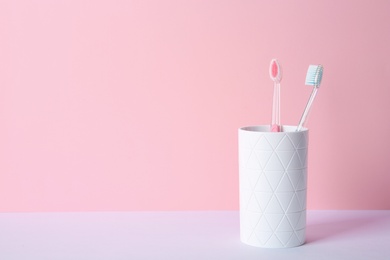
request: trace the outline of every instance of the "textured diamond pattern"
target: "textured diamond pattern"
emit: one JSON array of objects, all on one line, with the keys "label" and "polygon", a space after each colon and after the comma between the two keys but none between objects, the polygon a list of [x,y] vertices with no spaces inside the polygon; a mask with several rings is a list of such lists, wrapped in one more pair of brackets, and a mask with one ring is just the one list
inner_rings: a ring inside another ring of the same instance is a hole
[{"label": "textured diamond pattern", "polygon": [[278,133],[268,133],[269,126],[246,127],[239,130],[239,162],[240,200],[240,234],[242,242],[255,246],[281,248],[298,246],[304,243],[305,237],[306,215],[307,164],[308,131],[295,132],[295,127],[284,127],[286,132]]}]

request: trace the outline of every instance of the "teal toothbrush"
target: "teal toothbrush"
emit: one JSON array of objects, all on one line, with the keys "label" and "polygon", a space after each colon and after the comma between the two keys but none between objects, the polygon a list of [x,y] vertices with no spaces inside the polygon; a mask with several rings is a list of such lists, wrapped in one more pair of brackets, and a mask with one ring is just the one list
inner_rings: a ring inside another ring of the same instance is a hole
[{"label": "teal toothbrush", "polygon": [[303,113],[297,128],[296,131],[300,131],[304,125],[306,121],[309,111],[314,100],[318,90],[321,83],[323,72],[323,66],[321,65],[310,65],[307,72],[305,83],[305,85],[314,86],[310,97]]}]

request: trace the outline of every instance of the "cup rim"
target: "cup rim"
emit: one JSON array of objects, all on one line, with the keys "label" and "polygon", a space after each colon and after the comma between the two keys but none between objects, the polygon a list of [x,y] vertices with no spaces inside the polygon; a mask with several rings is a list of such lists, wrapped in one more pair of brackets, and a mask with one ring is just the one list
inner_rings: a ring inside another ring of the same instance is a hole
[{"label": "cup rim", "polygon": [[283,125],[281,126],[282,130],[281,132],[270,132],[270,125],[250,125],[252,126],[248,126],[240,127],[239,129],[240,131],[265,133],[274,134],[279,134],[294,133],[298,133],[307,132],[310,130],[307,128],[303,127],[300,131],[296,131],[297,126],[293,125]]}]

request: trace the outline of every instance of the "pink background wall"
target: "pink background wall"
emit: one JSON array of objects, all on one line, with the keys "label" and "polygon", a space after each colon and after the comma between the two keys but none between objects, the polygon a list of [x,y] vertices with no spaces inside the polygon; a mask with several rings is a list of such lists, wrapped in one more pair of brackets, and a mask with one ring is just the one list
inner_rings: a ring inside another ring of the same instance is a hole
[{"label": "pink background wall", "polygon": [[251,1],[200,0],[132,1],[108,0],[102,1],[0,0],[0,211],[169,210],[237,210],[238,206],[237,128],[245,125],[268,124],[271,116],[272,84],[267,73],[271,58],[278,57],[285,71],[282,86],[282,123],[297,124],[312,89],[303,83],[308,65],[322,63],[325,69],[322,85],[310,116],[309,186],[308,209],[390,209],[390,174],[389,170],[390,148],[390,47],[390,1]]}]

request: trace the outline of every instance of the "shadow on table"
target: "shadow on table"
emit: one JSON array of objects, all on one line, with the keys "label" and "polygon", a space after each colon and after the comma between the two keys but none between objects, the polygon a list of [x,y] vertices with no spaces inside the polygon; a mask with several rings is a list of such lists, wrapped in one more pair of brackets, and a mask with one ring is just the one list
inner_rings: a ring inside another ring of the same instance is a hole
[{"label": "shadow on table", "polygon": [[355,215],[351,215],[345,216],[341,219],[337,219],[333,216],[329,216],[329,219],[324,218],[322,223],[308,224],[306,231],[306,243],[310,243],[331,238],[338,237],[350,234],[362,229],[368,228],[371,226],[378,226],[379,223],[388,220],[388,216],[382,215],[381,214],[375,215],[361,215],[357,214]]}]

